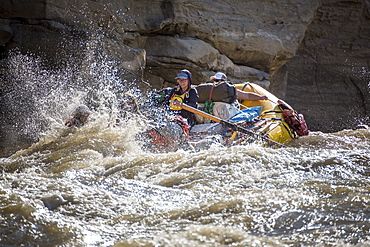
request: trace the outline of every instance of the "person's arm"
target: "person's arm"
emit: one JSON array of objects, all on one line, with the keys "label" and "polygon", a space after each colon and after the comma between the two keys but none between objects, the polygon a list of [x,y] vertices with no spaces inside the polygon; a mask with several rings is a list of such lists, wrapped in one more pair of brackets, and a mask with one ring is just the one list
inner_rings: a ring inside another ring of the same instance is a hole
[{"label": "person's arm", "polygon": [[199,97],[197,90],[194,88],[192,88],[189,92],[189,100],[187,104],[190,106],[194,107],[195,109],[197,106],[197,105]]},{"label": "person's arm", "polygon": [[237,90],[237,99],[240,100],[267,100],[268,98],[267,96],[263,96],[255,93],[249,92],[245,92],[238,89]]},{"label": "person's arm", "polygon": [[178,87],[174,87],[174,89],[173,87],[168,95],[162,103],[162,105],[169,105],[170,101],[170,100],[174,94],[177,88]]}]

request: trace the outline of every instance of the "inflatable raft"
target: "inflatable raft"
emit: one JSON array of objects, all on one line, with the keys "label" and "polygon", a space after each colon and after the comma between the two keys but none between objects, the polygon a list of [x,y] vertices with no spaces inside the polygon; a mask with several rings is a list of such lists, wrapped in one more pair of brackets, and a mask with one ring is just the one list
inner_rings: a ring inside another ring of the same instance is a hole
[{"label": "inflatable raft", "polygon": [[270,100],[264,100],[252,101],[248,100],[240,101],[241,108],[262,107],[261,112],[258,118],[260,120],[254,124],[249,128],[255,133],[267,137],[272,140],[282,144],[286,143],[293,139],[294,135],[293,131],[285,121],[283,115],[282,110],[279,106],[277,97],[269,92],[265,89],[258,85],[253,83],[245,83],[243,84],[235,84],[236,88],[242,91],[248,92],[252,92],[257,94],[267,96]]},{"label": "inflatable raft", "polygon": [[[240,112],[235,116],[227,120],[213,119],[208,113],[206,117],[217,123],[203,124],[194,125],[190,133],[193,140],[198,140],[213,134],[222,134],[224,140],[229,144],[244,144],[258,139],[272,143],[279,144],[287,143],[297,136],[285,120],[279,99],[265,89],[258,85],[253,83],[244,83],[242,84],[235,84],[236,88],[242,91],[255,93],[263,96],[267,96],[269,100],[249,100],[239,101],[240,105]],[[222,126],[230,127],[231,131],[227,134]],[[204,113],[198,113],[193,110],[193,112],[204,116]],[[235,129],[240,127],[239,131]]]}]

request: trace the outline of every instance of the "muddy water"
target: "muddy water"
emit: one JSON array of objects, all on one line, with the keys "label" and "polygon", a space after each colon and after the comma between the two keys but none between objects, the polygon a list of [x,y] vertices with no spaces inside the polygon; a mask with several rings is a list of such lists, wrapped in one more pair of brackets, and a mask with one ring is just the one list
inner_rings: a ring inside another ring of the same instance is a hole
[{"label": "muddy water", "polygon": [[[335,133],[313,132],[308,136],[293,141],[283,148],[274,149],[255,144],[225,148],[218,146],[196,152],[181,151],[165,153],[153,153],[146,151],[136,137],[147,125],[134,117],[118,126],[112,124],[120,93],[128,91],[136,93],[135,89],[122,82],[121,78],[112,72],[111,62],[98,58],[87,58],[99,62],[57,71],[43,68],[40,61],[31,56],[16,54],[9,57],[6,81],[0,86],[13,85],[10,89],[3,89],[2,102],[8,109],[7,121],[12,121],[22,134],[38,139],[32,145],[6,157],[0,158],[0,246],[208,246],[370,246],[370,178],[369,129],[347,130]],[[88,104],[92,109],[91,122],[80,128],[66,128],[63,121],[73,109],[80,104]],[[9,119],[12,115],[19,119]]]},{"label": "muddy water", "polygon": [[141,128],[133,119],[124,126],[114,127],[103,123],[97,118],[79,129],[69,129],[60,124],[45,133],[39,142],[8,157],[0,159],[2,173],[0,183],[0,241],[2,246],[370,246],[370,178],[369,129],[349,130],[328,134],[313,132],[308,136],[292,142],[285,148],[274,149],[254,144],[226,148],[217,146],[198,152],[179,151],[170,153],[154,154],[140,148],[140,143],[134,138]]}]

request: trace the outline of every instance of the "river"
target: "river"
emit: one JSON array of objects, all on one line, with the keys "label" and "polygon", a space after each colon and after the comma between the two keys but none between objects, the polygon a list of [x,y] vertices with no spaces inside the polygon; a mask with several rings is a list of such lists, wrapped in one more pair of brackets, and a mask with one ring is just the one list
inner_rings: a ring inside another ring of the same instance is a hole
[{"label": "river", "polygon": [[[277,148],[264,147],[257,143],[240,146],[225,147],[215,146],[196,152],[180,151],[165,153],[152,153],[142,149],[141,143],[134,138],[141,130],[142,126],[133,119],[119,126],[109,124],[110,116],[103,106],[92,114],[92,121],[80,128],[66,128],[63,122],[69,109],[63,99],[67,96],[53,87],[45,89],[54,92],[39,98],[39,115],[47,116],[51,127],[44,130],[32,145],[0,159],[1,176],[0,183],[0,246],[171,246],[370,246],[370,157],[369,146],[370,130],[366,128],[329,133],[314,131],[307,136],[294,140],[285,147]],[[27,77],[23,82],[39,84],[40,80],[34,78],[38,73],[19,73]],[[41,75],[54,81],[61,81],[61,76],[53,76],[46,72]],[[109,94],[105,88],[100,93],[100,99]],[[73,99],[86,94],[73,93]],[[68,98],[71,105],[80,104]],[[35,87],[24,87],[28,91]]]},{"label": "river", "polygon": [[0,159],[0,163],[3,170],[0,183],[1,201],[0,219],[1,229],[0,237],[2,246],[313,246],[370,246],[370,178],[369,129],[349,130],[328,134],[316,132],[294,141],[284,148],[270,148],[255,144],[225,148],[217,146],[197,152],[181,151],[155,154],[140,149],[133,136],[136,125],[122,127],[104,126],[92,122],[78,129],[55,128],[46,133],[39,142],[8,157]]}]

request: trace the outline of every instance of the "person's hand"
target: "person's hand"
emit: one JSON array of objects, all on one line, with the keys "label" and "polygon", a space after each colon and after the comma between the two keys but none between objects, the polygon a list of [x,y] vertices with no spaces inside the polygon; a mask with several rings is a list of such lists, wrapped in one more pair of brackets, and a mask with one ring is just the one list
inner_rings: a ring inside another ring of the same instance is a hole
[{"label": "person's hand", "polygon": [[181,106],[181,102],[177,100],[174,100],[172,103],[177,106]]}]

